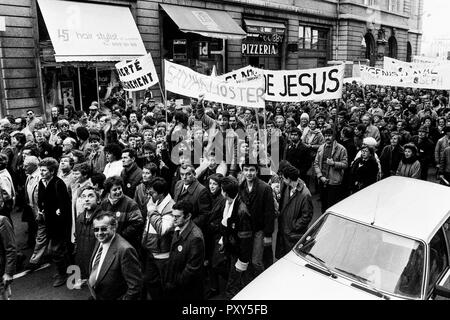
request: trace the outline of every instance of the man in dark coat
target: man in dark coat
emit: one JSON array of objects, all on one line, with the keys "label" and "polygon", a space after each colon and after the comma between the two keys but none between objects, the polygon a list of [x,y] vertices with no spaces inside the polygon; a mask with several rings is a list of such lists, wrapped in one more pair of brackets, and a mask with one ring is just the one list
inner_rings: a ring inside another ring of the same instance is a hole
[{"label": "man in dark coat", "polygon": [[300,175],[296,168],[289,164],[282,168],[282,174],[283,182],[281,186],[280,209],[280,214],[278,218],[278,227],[275,256],[279,259],[289,252],[300,239],[307,230],[313,216],[313,207],[311,193],[303,181],[299,179]]},{"label": "man in dark coat", "polygon": [[172,300],[202,300],[204,296],[203,270],[205,255],[205,248],[203,235],[201,231],[191,219],[193,210],[192,204],[186,200],[182,200],[174,204],[172,214],[174,218],[175,231],[172,240],[169,258],[163,283],[166,298]]},{"label": "man in dark coat", "polygon": [[93,250],[96,244],[96,240],[93,229],[93,219],[101,212],[100,203],[100,196],[93,186],[85,186],[81,191],[80,196],[84,211],[76,217],[75,238],[75,250],[74,254],[75,258],[75,263],[80,267],[81,275],[81,279],[87,279],[89,275],[89,264]]},{"label": "man in dark coat", "polygon": [[136,161],[137,157],[135,149],[127,148],[122,151],[122,158],[123,170],[121,174],[121,179],[122,177],[124,183],[123,190],[124,194],[133,199],[134,197],[137,186],[140,184],[142,177],[142,170],[138,167]]},{"label": "man in dark coat", "polygon": [[89,266],[89,286],[93,299],[98,300],[136,300],[140,298],[143,285],[141,268],[136,250],[126,240],[116,233],[117,220],[115,216],[105,213],[101,213],[94,218],[94,232],[98,242],[94,249]]},{"label": "man in dark coat", "polygon": [[181,200],[187,200],[193,205],[192,220],[200,229],[205,230],[206,225],[211,209],[211,197],[208,191],[195,177],[195,168],[191,165],[184,165],[180,167],[180,172],[181,180],[176,183],[174,191],[174,201],[177,202]]},{"label": "man in dark coat", "polygon": [[[29,262],[39,264],[39,260],[47,244],[51,257],[57,268],[57,272],[53,286],[57,287],[66,283],[66,271],[69,264],[69,255],[68,251],[71,235],[71,228],[72,224],[71,213],[71,204],[70,197],[65,184],[61,179],[57,177],[57,173],[59,164],[54,158],[45,158],[39,164],[41,175],[38,188],[38,236],[44,241],[36,241],[35,251]],[[40,251],[41,255],[35,255]]]},{"label": "man in dark coat", "polygon": [[15,236],[12,225],[10,223],[8,218],[0,215],[0,301],[5,296],[4,292],[12,281],[16,270],[17,250],[16,245]]},{"label": "man in dark coat", "polygon": [[301,131],[297,127],[293,127],[290,132],[291,143],[286,147],[285,152],[284,159],[288,161],[296,168],[300,171],[300,175],[303,181],[307,181],[307,172],[312,164],[312,160],[309,149],[301,140]]},{"label": "man in dark coat", "polygon": [[415,144],[418,149],[418,159],[420,163],[421,167],[421,179],[426,181],[428,176],[428,170],[431,165],[433,161],[434,151],[434,146],[433,142],[429,138],[429,128],[425,126],[421,126],[418,131],[418,136],[413,136],[411,141]]},{"label": "man in dark coat", "polygon": [[231,262],[230,267],[230,271],[226,288],[226,298],[230,299],[242,289],[250,278],[247,270],[251,259],[253,244],[253,234],[251,217],[245,204],[241,200],[239,196],[239,185],[237,179],[229,175],[221,180],[222,193],[225,197],[226,201],[222,214],[222,218],[220,224],[220,232],[222,237],[219,243],[222,243],[225,254],[229,257]]},{"label": "man in dark coat", "polygon": [[252,229],[254,233],[254,240],[252,252],[252,263],[253,272],[252,277],[255,277],[264,271],[265,266],[263,262],[264,250],[264,246],[271,246],[272,240],[272,234],[274,230],[275,209],[273,193],[271,187],[257,177],[258,164],[251,164],[245,163],[243,166],[243,172],[245,179],[240,185],[239,190],[240,198],[246,205],[250,214],[252,222]]}]

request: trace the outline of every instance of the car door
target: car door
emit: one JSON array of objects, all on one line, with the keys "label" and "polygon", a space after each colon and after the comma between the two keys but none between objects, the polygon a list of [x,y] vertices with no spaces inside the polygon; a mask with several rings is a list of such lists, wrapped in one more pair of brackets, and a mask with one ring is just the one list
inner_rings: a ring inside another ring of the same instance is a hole
[{"label": "car door", "polygon": [[427,269],[427,291],[426,293],[428,298],[437,299],[450,298],[450,270],[449,266],[450,232],[450,220],[449,218],[438,231],[429,243],[429,255]]}]

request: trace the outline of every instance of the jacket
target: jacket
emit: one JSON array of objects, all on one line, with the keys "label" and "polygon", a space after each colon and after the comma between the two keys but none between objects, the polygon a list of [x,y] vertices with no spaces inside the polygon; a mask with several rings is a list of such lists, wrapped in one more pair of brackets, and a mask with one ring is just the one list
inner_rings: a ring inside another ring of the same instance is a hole
[{"label": "jacket", "polygon": [[311,158],[311,154],[310,150],[303,142],[299,141],[297,144],[293,143],[289,144],[285,150],[285,153],[283,158],[299,170],[302,176],[306,174],[310,167],[312,162]]},{"label": "jacket", "polygon": [[[136,300],[140,298],[143,284],[141,267],[136,250],[123,238],[119,234],[115,234],[108,251],[100,268],[97,279],[92,289],[91,293],[93,292],[96,300]],[[89,264],[89,275],[92,271],[92,265],[100,243],[97,243],[93,251]]]},{"label": "jacket", "polygon": [[352,191],[356,192],[376,182],[378,174],[379,169],[378,164],[374,157],[372,157],[365,161],[361,158],[356,159],[352,165],[351,170],[351,174],[352,184],[351,182]]},{"label": "jacket", "polygon": [[211,209],[211,197],[209,192],[197,179],[188,187],[187,191],[183,191],[184,182],[181,180],[176,183],[174,190],[174,201],[177,202],[181,200],[187,200],[192,203],[193,207],[192,220],[199,228],[203,230],[206,226]]},{"label": "jacket", "polygon": [[311,193],[303,181],[299,179],[296,189],[293,195],[291,197],[289,187],[283,182],[281,186],[280,209],[280,213],[278,217],[278,228],[276,246],[276,256],[280,258],[290,251],[307,230],[313,216],[313,206]]},{"label": "jacket", "polygon": [[[25,205],[29,208],[27,209],[24,208],[23,220],[28,221],[34,221],[37,215],[38,210],[38,190],[40,175],[39,169],[36,169],[32,174],[28,175],[25,185]],[[28,212],[28,216],[24,217],[26,215],[26,211]]]},{"label": "jacket", "polygon": [[254,233],[262,230],[265,237],[271,237],[274,230],[275,211],[274,200],[271,187],[266,183],[257,178],[256,178],[251,192],[249,192],[246,179],[239,185],[239,193],[241,201],[246,205],[251,217],[252,223],[252,229]]},{"label": "jacket", "polygon": [[450,147],[446,147],[444,151],[441,158],[440,167],[440,173],[444,173],[449,174],[450,172]]},{"label": "jacket", "polygon": [[445,149],[449,146],[450,146],[450,140],[447,136],[443,136],[443,137],[439,139],[435,147],[434,157],[435,159],[435,163],[438,164],[441,162],[441,158],[443,155]]},{"label": "jacket", "polygon": [[163,284],[166,293],[171,300],[199,300],[203,299],[203,267],[205,256],[204,238],[201,231],[191,219],[179,236],[173,235],[170,250],[170,256],[166,266],[166,271],[163,276]]},{"label": "jacket", "polygon": [[103,173],[106,163],[106,157],[103,146],[100,146],[98,150],[96,151],[92,150],[87,160],[90,166],[93,173]]},{"label": "jacket", "polygon": [[143,229],[143,218],[138,206],[134,200],[125,195],[116,203],[112,205],[110,201],[107,196],[102,202],[100,206],[103,211],[110,214],[115,216],[117,220],[117,225],[116,232],[122,236],[126,240],[136,248],[140,247],[139,246],[141,237]]},{"label": "jacket", "polygon": [[[346,149],[340,144],[334,141],[332,147],[331,156],[336,165],[332,166],[329,166],[328,174],[324,176],[329,180],[329,185],[340,185],[343,179],[344,171],[348,166],[348,162],[347,153]],[[325,143],[319,147],[319,148],[315,158],[313,166],[316,174],[317,178],[323,177],[322,170],[322,165]]]},{"label": "jacket", "polygon": [[250,262],[253,248],[253,234],[251,217],[246,206],[238,196],[234,203],[231,215],[227,220],[227,227],[220,223],[220,227],[225,253],[231,255],[235,256],[244,263]]},{"label": "jacket", "polygon": [[421,166],[419,161],[417,160],[411,163],[406,163],[402,158],[398,167],[396,174],[398,176],[408,177],[418,179],[420,179],[421,170]]},{"label": "jacket", "polygon": [[136,163],[133,163],[131,166],[126,168],[124,167],[121,174],[124,184],[123,190],[124,194],[131,198],[133,198],[135,194],[135,191],[137,187],[140,183],[142,178],[142,170],[138,167]]},{"label": "jacket", "polygon": [[97,241],[94,234],[93,227],[93,220],[101,211],[100,205],[99,207],[98,205],[92,214],[89,218],[86,218],[85,212],[81,213],[76,219],[75,226],[75,247],[74,249],[75,263],[80,267],[82,279],[86,279],[89,275],[89,264],[91,256]]},{"label": "jacket", "polygon": [[14,231],[12,226],[8,218],[4,216],[0,216],[0,279],[5,274],[12,276],[15,274],[16,268],[17,253],[17,249]]},{"label": "jacket", "polygon": [[70,240],[72,224],[71,204],[70,197],[65,184],[61,179],[54,175],[45,188],[42,178],[39,182],[38,191],[38,206],[40,211],[44,213],[45,224],[47,235],[49,239]]},{"label": "jacket", "polygon": [[380,156],[380,162],[382,173],[382,179],[396,174],[396,171],[404,153],[403,148],[400,146],[393,147],[392,145],[388,145],[384,147]]},{"label": "jacket", "polygon": [[147,216],[147,205],[149,201],[151,198],[151,196],[148,189],[145,185],[144,183],[140,183],[136,189],[133,200],[136,202],[140,210],[143,217],[145,223]]},{"label": "jacket", "polygon": [[157,206],[151,199],[148,204],[148,214],[143,236],[142,239],[142,246],[146,252],[152,255],[157,259],[165,259],[169,257],[169,255],[172,237],[173,225],[172,208],[175,203],[169,193]]}]

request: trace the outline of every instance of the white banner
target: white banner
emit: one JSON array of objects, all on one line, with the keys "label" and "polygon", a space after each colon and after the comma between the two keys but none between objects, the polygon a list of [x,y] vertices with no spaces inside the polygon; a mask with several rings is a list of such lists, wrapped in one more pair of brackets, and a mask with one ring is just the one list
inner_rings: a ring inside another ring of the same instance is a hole
[{"label": "white banner", "polygon": [[240,83],[244,82],[248,79],[254,79],[263,74],[265,81],[265,100],[276,102],[290,102],[307,101],[312,100],[316,101],[332,99],[338,99],[342,97],[342,91],[344,72],[344,64],[335,66],[322,68],[299,70],[283,70],[277,71],[260,69],[249,66],[245,67],[223,75],[218,77],[226,81],[234,81]]},{"label": "white banner", "polygon": [[198,98],[200,94],[204,94],[205,100],[254,108],[263,108],[265,104],[264,95],[264,83],[263,78],[261,78],[241,83],[226,82],[217,77],[212,77],[198,73],[186,67],[165,60],[165,74],[164,78],[166,90],[179,94],[190,97]]},{"label": "white banner", "polygon": [[420,56],[413,56],[412,62],[415,63],[419,63],[423,64],[425,63],[444,64],[449,62],[443,59],[439,59],[430,57]]},{"label": "white banner", "polygon": [[155,67],[150,52],[148,54],[142,57],[135,59],[131,61],[121,61],[115,65],[119,75],[120,80],[125,91],[135,91],[144,90],[148,88],[159,82]]},{"label": "white banner", "polygon": [[404,71],[404,69],[391,71],[379,68],[362,65],[360,65],[361,77],[363,84],[375,85],[405,87],[428,89],[445,90],[450,90],[450,69],[447,67],[437,69],[433,68],[425,69],[409,69],[409,71]]}]

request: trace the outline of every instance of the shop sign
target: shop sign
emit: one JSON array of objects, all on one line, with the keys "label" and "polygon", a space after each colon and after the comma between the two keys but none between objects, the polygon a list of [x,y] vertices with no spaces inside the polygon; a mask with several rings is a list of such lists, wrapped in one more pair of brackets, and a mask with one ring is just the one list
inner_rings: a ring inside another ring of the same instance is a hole
[{"label": "shop sign", "polygon": [[242,43],[241,46],[241,52],[243,55],[250,56],[278,56],[279,54],[279,49],[278,44],[274,43]]},{"label": "shop sign", "polygon": [[275,34],[259,34],[258,37],[259,40],[264,42],[268,42],[279,43],[283,42],[284,37],[282,35],[274,33]]}]

